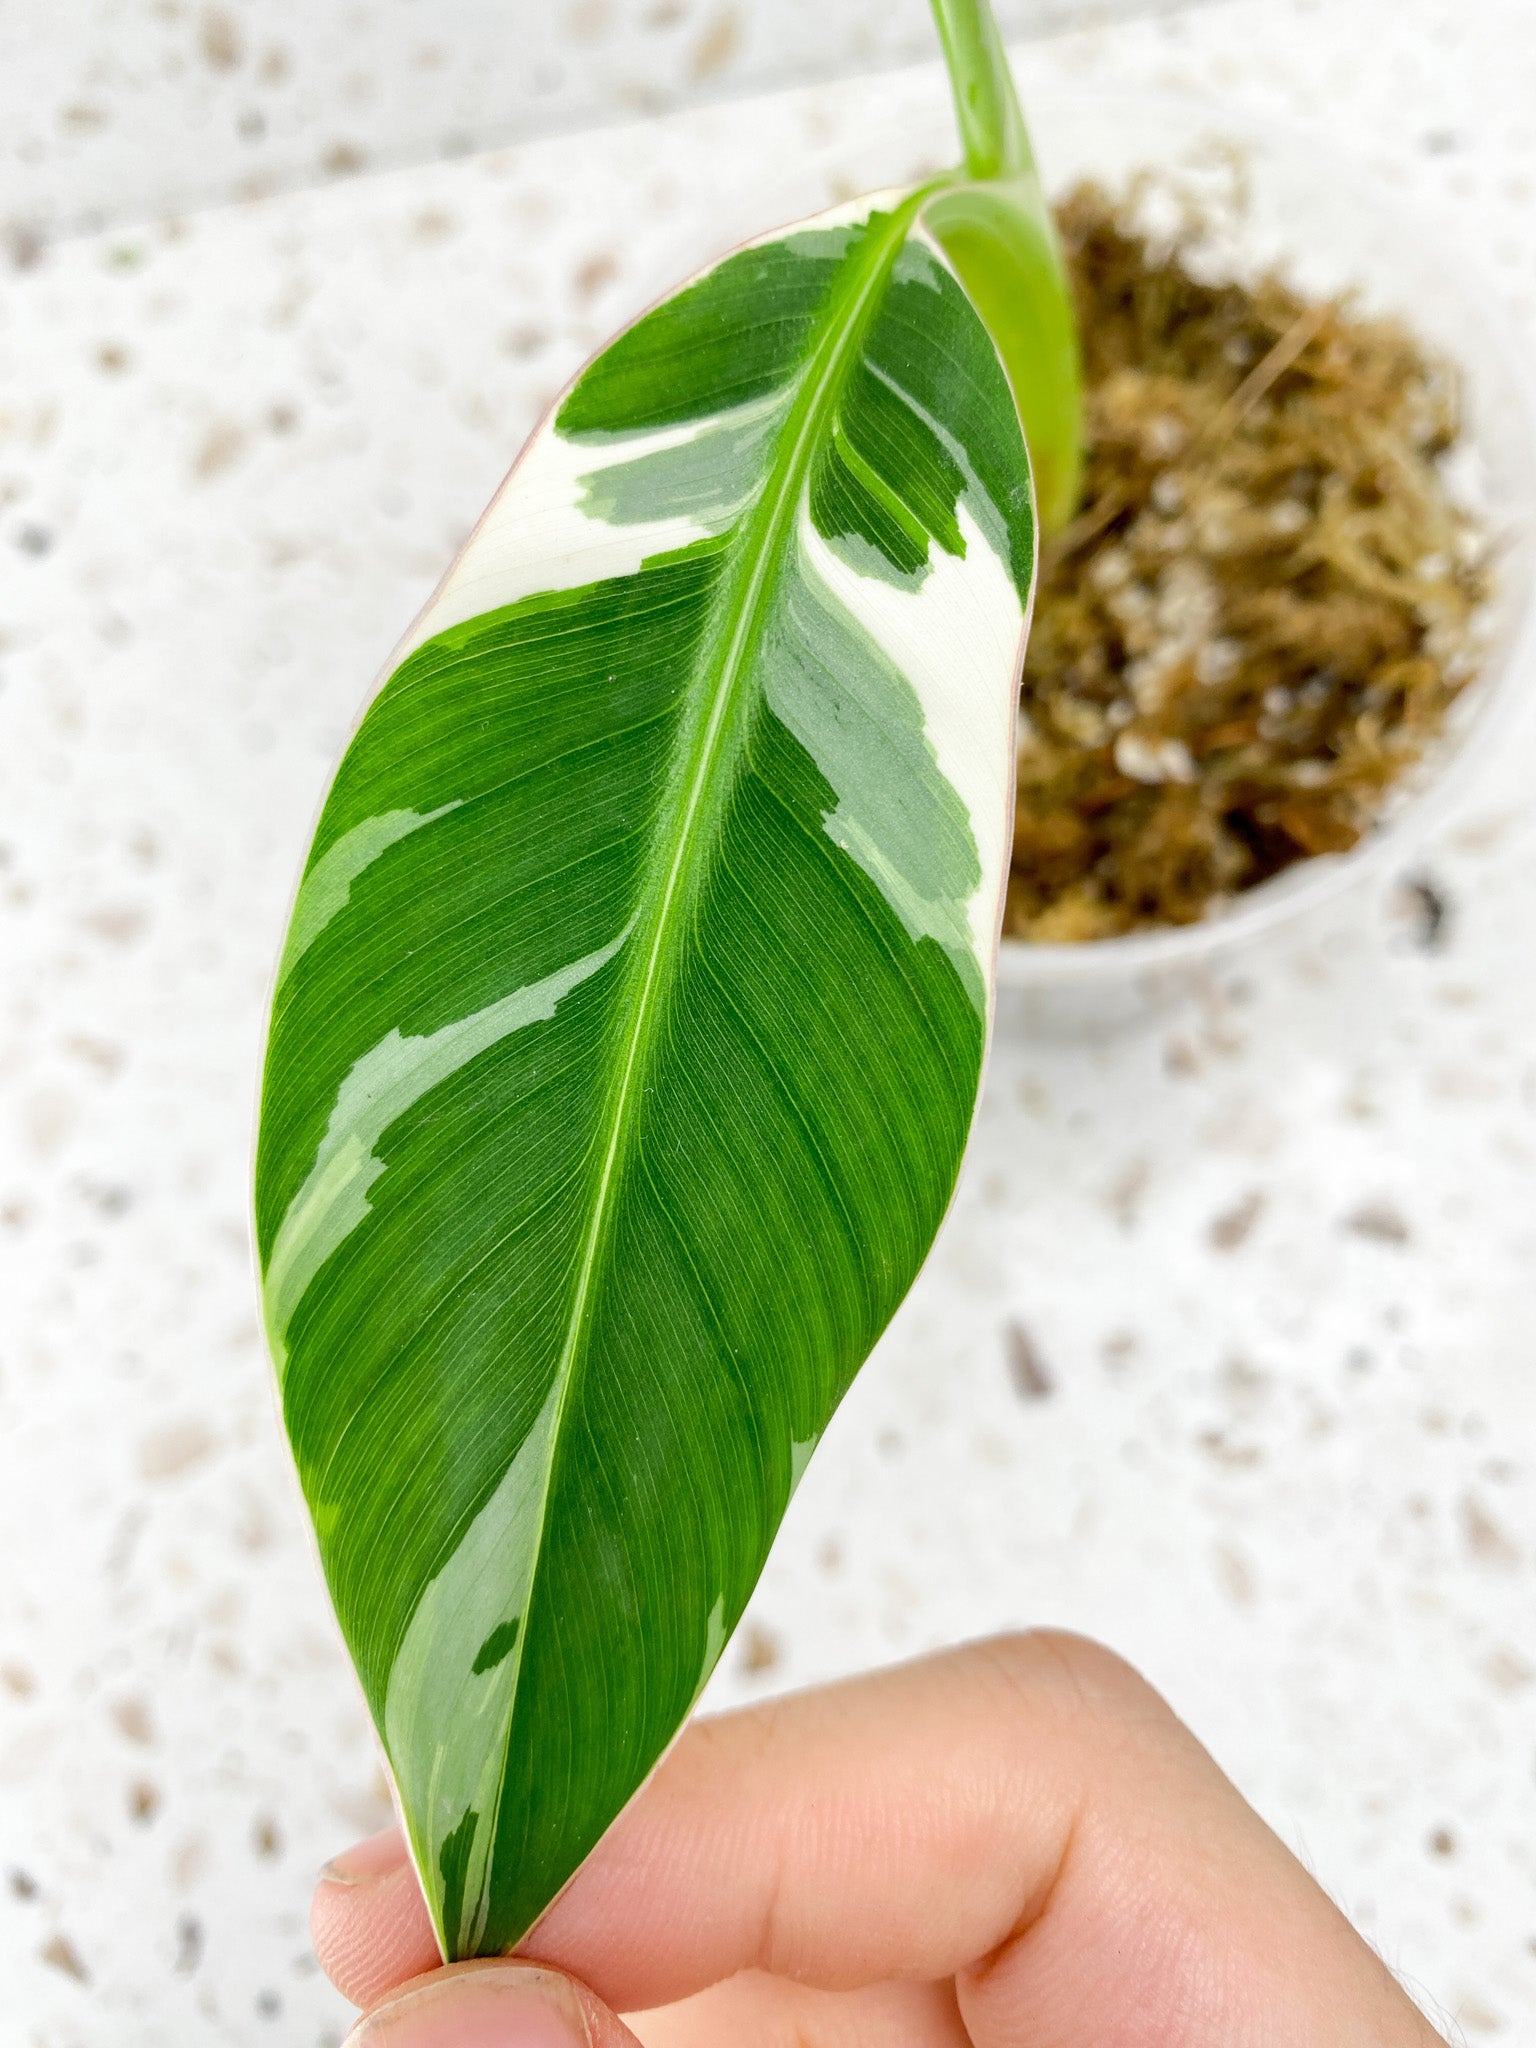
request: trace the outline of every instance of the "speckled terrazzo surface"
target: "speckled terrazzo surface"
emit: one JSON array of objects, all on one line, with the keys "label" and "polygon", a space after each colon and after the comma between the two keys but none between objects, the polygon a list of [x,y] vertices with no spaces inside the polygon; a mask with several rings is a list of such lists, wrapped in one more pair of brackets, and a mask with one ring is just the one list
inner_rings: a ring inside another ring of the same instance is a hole
[{"label": "speckled terrazzo surface", "polygon": [[[922,0],[596,0],[79,0],[0,0],[0,235],[101,226],[185,206],[261,196],[357,172],[452,156],[699,102],[926,60],[934,48],[929,0]],[[1005,32],[1033,36],[1189,5],[1190,0],[995,0]]]},{"label": "speckled terrazzo surface", "polygon": [[[307,1891],[322,1856],[387,1816],[367,1727],[312,1564],[269,1393],[246,1249],[247,1160],[265,991],[298,861],[330,764],[374,673],[545,402],[586,351],[667,279],[736,233],[906,163],[871,163],[870,136],[943,137],[942,81],[929,69],[391,174],[59,245],[0,277],[0,1942],[6,2037],[32,2048],[336,2042],[348,2017],[307,1956]],[[1000,1626],[1051,1620],[1097,1633],[1143,1666],[1442,2020],[1473,2042],[1529,2039],[1536,2007],[1536,1359],[1529,1284],[1536,1239],[1535,731],[1529,720],[1410,878],[1343,902],[1169,1012],[1097,1042],[1040,1043],[1005,998],[982,1122],[962,1193],[935,1260],[825,1441],[711,1697],[719,1705]],[[1025,88],[1069,76],[1182,86],[1304,119],[1449,215],[1529,336],[1536,336],[1536,29],[1524,0],[1244,0],[1030,50]]]}]

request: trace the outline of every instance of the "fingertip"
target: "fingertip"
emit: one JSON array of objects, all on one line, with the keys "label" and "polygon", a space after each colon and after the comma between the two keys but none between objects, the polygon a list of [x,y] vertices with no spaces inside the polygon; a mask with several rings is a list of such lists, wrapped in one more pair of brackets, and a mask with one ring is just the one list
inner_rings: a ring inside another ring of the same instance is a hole
[{"label": "fingertip", "polygon": [[344,1996],[360,2007],[367,2008],[404,1982],[440,1966],[442,1959],[421,1892],[398,1831],[391,1830],[344,1853],[322,1871],[311,1906],[311,1938],[319,1964]]},{"label": "fingertip", "polygon": [[345,1885],[366,1882],[388,1875],[405,1866],[409,1860],[405,1839],[399,1827],[391,1826],[353,1845],[325,1864],[321,1872],[321,1881]]},{"label": "fingertip", "polygon": [[639,2048],[632,2033],[591,1992],[565,1974],[527,1963],[498,1960],[454,1965],[406,1985],[359,2021],[345,2048]]}]

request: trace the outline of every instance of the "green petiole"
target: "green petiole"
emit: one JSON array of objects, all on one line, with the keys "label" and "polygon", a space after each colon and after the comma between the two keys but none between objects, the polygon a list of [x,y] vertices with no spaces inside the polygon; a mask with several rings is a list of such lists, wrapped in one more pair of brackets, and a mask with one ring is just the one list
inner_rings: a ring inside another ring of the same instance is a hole
[{"label": "green petiole", "polygon": [[1067,525],[1077,508],[1082,468],[1082,393],[1080,351],[1071,289],[1050,209],[1044,195],[1019,101],[990,0],[931,0],[952,83],[965,161],[961,177],[932,201],[924,217],[953,264],[998,348],[1018,402],[1033,465],[1040,524],[1047,535]]}]

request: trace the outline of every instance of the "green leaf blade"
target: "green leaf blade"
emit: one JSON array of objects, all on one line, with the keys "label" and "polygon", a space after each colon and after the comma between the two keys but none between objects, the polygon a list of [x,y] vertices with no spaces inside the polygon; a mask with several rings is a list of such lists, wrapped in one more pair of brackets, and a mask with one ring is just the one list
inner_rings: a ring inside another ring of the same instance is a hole
[{"label": "green leaf blade", "polygon": [[286,1420],[338,1613],[390,1760],[445,1955],[498,1952],[521,1937],[642,1780],[689,1709],[747,1600],[804,1461],[927,1252],[952,1190],[980,1086],[1011,805],[1013,704],[1035,552],[1028,474],[1016,410],[995,351],[922,224],[923,194],[793,230],[728,259],[641,321],[590,366],[528,450],[409,642],[339,768],[301,887],[273,1013],[258,1156],[256,1225]]}]

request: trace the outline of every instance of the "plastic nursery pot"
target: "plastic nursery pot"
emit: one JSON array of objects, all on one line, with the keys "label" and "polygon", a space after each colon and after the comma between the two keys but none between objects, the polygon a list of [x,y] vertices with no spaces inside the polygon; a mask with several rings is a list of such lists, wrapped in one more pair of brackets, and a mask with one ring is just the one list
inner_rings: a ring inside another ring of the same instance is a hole
[{"label": "plastic nursery pot", "polygon": [[[1452,457],[1458,493],[1482,512],[1500,548],[1483,663],[1430,752],[1394,793],[1376,827],[1349,853],[1312,857],[1242,894],[1200,923],[1073,945],[1003,941],[999,985],[1018,992],[1009,1009],[1048,1031],[1113,1027],[1181,993],[1332,896],[1402,864],[1464,794],[1536,676],[1536,393],[1493,288],[1427,229],[1422,211],[1382,189],[1359,164],[1320,148],[1313,134],[1175,98],[1074,92],[1029,107],[1039,155],[1054,191],[1092,175],[1118,192],[1138,174],[1150,171],[1154,197],[1163,184],[1210,193],[1217,206],[1217,265],[1228,275],[1248,277],[1273,267],[1308,293],[1354,290],[1365,310],[1394,314],[1459,365],[1464,378],[1465,438]],[[1244,191],[1241,212],[1220,207],[1236,181]]]}]

